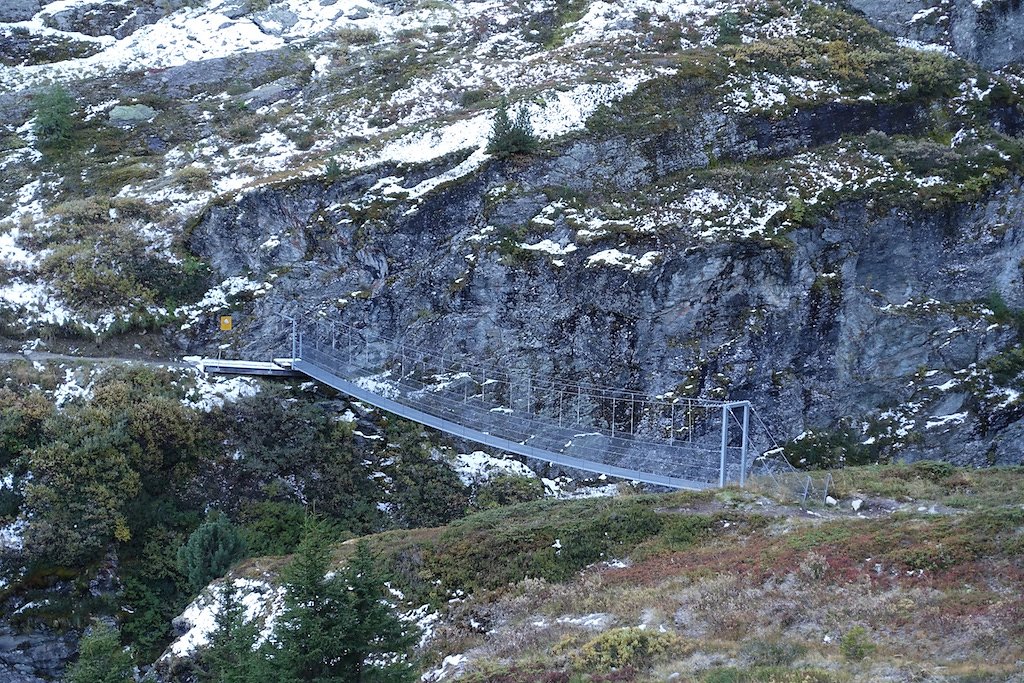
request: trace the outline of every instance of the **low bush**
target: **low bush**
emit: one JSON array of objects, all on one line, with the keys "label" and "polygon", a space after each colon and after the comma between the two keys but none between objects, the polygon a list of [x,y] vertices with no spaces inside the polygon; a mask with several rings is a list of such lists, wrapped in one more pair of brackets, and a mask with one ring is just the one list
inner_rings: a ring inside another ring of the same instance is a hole
[{"label": "low bush", "polygon": [[850,661],[860,661],[866,658],[875,650],[875,646],[871,641],[867,630],[862,626],[855,626],[842,636],[839,643],[840,651],[844,658]]},{"label": "low bush", "polygon": [[477,489],[474,506],[478,510],[483,510],[535,500],[542,498],[544,494],[544,487],[539,478],[533,477],[506,474],[493,477]]},{"label": "low bush", "polygon": [[761,667],[789,667],[798,659],[806,653],[806,647],[798,643],[779,640],[753,640],[744,644],[741,649],[741,655],[746,663],[752,666]]},{"label": "low bush", "polygon": [[609,630],[601,633],[583,645],[571,658],[575,667],[584,670],[605,671],[629,667],[642,668],[648,666],[656,656],[670,654],[683,654],[684,642],[675,634],[634,627]]}]

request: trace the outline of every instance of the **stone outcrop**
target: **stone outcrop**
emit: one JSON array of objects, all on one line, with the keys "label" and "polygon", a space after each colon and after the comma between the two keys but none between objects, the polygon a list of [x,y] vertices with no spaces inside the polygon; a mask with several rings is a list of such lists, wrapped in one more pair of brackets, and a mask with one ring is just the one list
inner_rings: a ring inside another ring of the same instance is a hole
[{"label": "stone outcrop", "polygon": [[[851,129],[911,130],[919,119],[914,109],[858,105],[822,113],[808,109],[780,121],[709,114],[689,132],[634,139],[622,136],[573,142],[551,157],[487,164],[478,172],[435,191],[416,208],[402,202],[385,209],[386,220],[353,209],[380,179],[403,174],[406,188],[444,171],[446,167],[378,168],[331,184],[311,181],[251,193],[208,212],[192,233],[191,244],[222,276],[279,273],[271,295],[254,303],[249,352],[256,357],[283,350],[284,330],[274,313],[327,310],[390,335],[408,334],[411,342],[535,369],[540,372],[660,394],[696,380],[702,394],[749,399],[769,415],[780,436],[792,438],[807,429],[829,429],[842,422],[884,421],[887,407],[916,404],[919,440],[899,444],[903,457],[941,457],[964,465],[1021,460],[1014,435],[1022,430],[1020,415],[993,407],[963,386],[942,392],[929,389],[1011,344],[1013,331],[956,311],[974,307],[995,291],[1016,307],[1024,304],[1019,264],[1024,256],[1024,205],[1018,180],[978,203],[940,210],[876,209],[871,201],[848,201],[826,218],[788,233],[783,240],[699,240],[677,234],[599,240],[553,260],[531,252],[504,251],[501,241],[478,239],[485,225],[523,242],[572,242],[575,230],[562,217],[543,227],[530,222],[550,201],[545,192],[555,186],[594,191],[609,185],[636,193],[670,173],[708,164],[707,148],[719,157],[750,158],[779,155],[833,140]],[[637,254],[656,250],[661,256],[645,271],[596,266],[588,257],[611,246]],[[926,428],[926,416],[962,413],[959,421]],[[495,188],[518,187],[513,197],[493,200]],[[918,307],[916,302],[933,300],[943,305]]]},{"label": "stone outcrop", "polygon": [[865,15],[872,23],[895,35],[928,43],[936,43],[947,46],[960,56],[993,70],[1024,61],[1024,6],[1017,0],[912,0],[908,2],[892,2],[888,0],[846,0],[847,5]]}]

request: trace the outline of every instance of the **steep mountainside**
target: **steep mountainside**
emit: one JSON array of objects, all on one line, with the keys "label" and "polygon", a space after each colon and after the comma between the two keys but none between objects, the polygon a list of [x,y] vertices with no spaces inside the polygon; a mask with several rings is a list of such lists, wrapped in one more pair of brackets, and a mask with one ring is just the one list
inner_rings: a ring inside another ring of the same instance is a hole
[{"label": "steep mountainside", "polygon": [[[654,393],[749,398],[765,411],[799,457],[808,444],[823,443],[843,458],[940,457],[971,464],[1019,462],[1021,425],[1017,310],[1023,306],[1020,181],[1022,113],[1015,65],[993,74],[938,45],[891,38],[842,6],[815,2],[327,3],[292,0],[280,3],[219,2],[154,8],[65,1],[38,10],[13,8],[4,29],[5,197],[12,208],[0,240],[0,294],[8,337],[116,335],[158,327],[180,348],[196,352],[226,343],[243,353],[263,358],[283,341],[278,312],[332,313],[441,348]],[[498,159],[484,151],[493,113],[503,96],[526,111],[543,143],[537,154]],[[990,68],[1015,61],[979,55],[977,44],[1009,49],[1018,8],[999,3],[973,3],[988,32],[962,44],[960,3],[944,42]],[[74,129],[65,143],[47,146],[33,133],[33,95],[56,79],[74,96]],[[215,336],[212,313],[235,310],[241,322],[230,340]],[[882,27],[906,34],[871,4],[857,7]]]},{"label": "steep mountainside", "polygon": [[[0,0],[0,448],[0,677],[24,683],[60,678],[93,618],[115,622],[143,672],[189,681],[192,622],[177,616],[200,589],[176,554],[219,509],[246,545],[248,598],[278,596],[275,557],[295,551],[306,510],[324,514],[336,540],[372,534],[408,596],[408,621],[443,620],[439,638],[419,644],[429,681],[466,671],[471,680],[858,680],[966,680],[971,667],[1012,681],[1021,666],[1019,471],[950,468],[1024,463],[1024,65],[1024,10],[1018,0],[622,0]],[[310,384],[279,386],[203,377],[181,365],[154,366],[187,353],[266,358],[286,352],[283,315],[332,316],[445,353],[659,396],[750,399],[769,422],[793,464],[823,468],[888,460],[926,460],[839,482],[845,510],[867,495],[866,517],[794,510],[778,493],[653,497],[493,508],[522,501],[620,492],[614,483],[579,491],[552,468],[479,453]],[[505,111],[531,131],[536,144],[514,151],[489,144],[493,127]],[[899,644],[924,632],[925,654],[898,662]],[[612,663],[608,650],[639,648],[645,657]],[[209,619],[209,590],[184,614]],[[220,313],[233,313],[234,330],[218,330]],[[562,590],[595,598],[571,605]],[[116,357],[97,365],[78,356]]]}]

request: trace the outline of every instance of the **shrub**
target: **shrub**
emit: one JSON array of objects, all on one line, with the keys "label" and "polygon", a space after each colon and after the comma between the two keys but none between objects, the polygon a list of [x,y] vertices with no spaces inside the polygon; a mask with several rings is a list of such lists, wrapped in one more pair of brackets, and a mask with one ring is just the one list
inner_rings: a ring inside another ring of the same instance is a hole
[{"label": "shrub", "polygon": [[694,545],[710,534],[711,528],[711,522],[709,518],[701,515],[673,515],[664,522],[661,535],[663,540],[671,550],[681,550]]},{"label": "shrub", "polygon": [[273,501],[261,501],[244,506],[239,520],[243,523],[242,533],[247,547],[252,554],[257,556],[270,555],[283,555],[293,553],[300,540],[303,522],[306,516],[305,508],[299,504]]},{"label": "shrub", "polygon": [[187,578],[192,588],[197,591],[209,584],[213,579],[223,576],[233,564],[245,554],[245,546],[237,530],[223,514],[215,511],[210,517],[193,532],[186,543],[179,549],[177,557],[180,570]]},{"label": "shrub", "polygon": [[741,649],[742,658],[750,665],[755,666],[787,667],[806,653],[806,647],[797,643],[775,640],[754,640],[745,644]]},{"label": "shrub", "polygon": [[465,108],[468,108],[487,99],[491,95],[486,89],[470,89],[462,92],[460,96],[460,105]]},{"label": "shrub", "polygon": [[68,669],[65,679],[69,683],[127,683],[133,680],[132,671],[132,657],[129,651],[121,647],[119,631],[98,621],[81,641],[78,661]]},{"label": "shrub", "polygon": [[53,146],[71,139],[74,127],[73,119],[71,115],[75,107],[75,102],[66,89],[59,85],[55,85],[41,94],[36,96],[33,101],[35,108],[35,121],[33,129],[40,143],[45,146]]},{"label": "shrub", "polygon": [[343,170],[336,157],[331,157],[326,164],[324,176],[325,180],[330,183],[336,182],[342,178],[344,174]]},{"label": "shrub", "polygon": [[475,507],[480,510],[531,501],[543,497],[544,489],[542,482],[534,477],[504,474],[492,478],[480,487],[476,495]]},{"label": "shrub", "polygon": [[739,16],[734,12],[727,12],[722,14],[717,18],[716,22],[719,32],[718,43],[722,45],[731,44],[733,45],[741,43],[741,24]]},{"label": "shrub", "polygon": [[840,651],[844,658],[850,661],[858,661],[862,660],[873,652],[875,648],[874,644],[870,640],[867,630],[862,626],[855,626],[842,636],[839,643]]},{"label": "shrub", "polygon": [[677,635],[633,627],[608,630],[598,635],[583,645],[572,658],[573,664],[578,668],[588,670],[604,670],[647,666],[655,656],[680,649],[682,644]]},{"label": "shrub", "polygon": [[174,178],[186,189],[193,192],[208,190],[212,187],[211,176],[209,169],[201,166],[193,165],[189,165],[177,171]]},{"label": "shrub", "polygon": [[124,429],[101,423],[102,415],[95,420],[87,418],[80,423],[62,420],[46,430],[56,440],[33,450],[30,462],[33,478],[26,488],[26,507],[33,512],[26,538],[27,544],[39,555],[64,566],[73,566],[92,557],[113,539],[124,543],[131,538],[125,511],[128,502],[140,491],[140,476],[130,465]]},{"label": "shrub", "polygon": [[540,143],[534,134],[528,111],[524,104],[520,106],[514,120],[510,117],[507,100],[503,99],[495,114],[486,151],[500,158],[506,158],[516,154],[526,154],[535,153]]},{"label": "shrub", "polygon": [[957,468],[949,462],[928,460],[923,460],[912,463],[911,469],[914,475],[934,483],[938,483],[948,478],[957,472]]}]

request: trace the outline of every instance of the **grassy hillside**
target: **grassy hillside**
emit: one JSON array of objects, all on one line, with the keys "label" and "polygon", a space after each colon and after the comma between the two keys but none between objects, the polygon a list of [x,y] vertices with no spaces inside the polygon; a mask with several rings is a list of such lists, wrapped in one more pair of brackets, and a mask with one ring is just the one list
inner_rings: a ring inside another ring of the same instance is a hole
[{"label": "grassy hillside", "polygon": [[[391,532],[373,537],[374,547],[386,558],[411,604],[430,603],[440,614],[424,651],[424,669],[440,679],[460,672],[467,681],[692,681],[1017,680],[1024,655],[1024,469],[963,470],[933,463],[845,469],[836,476],[838,505],[799,510],[784,493],[756,482],[750,490],[641,495],[574,501],[538,501],[476,514],[441,528]],[[255,574],[269,567],[261,560],[245,568]],[[350,552],[350,543],[338,549],[340,559]]]}]

